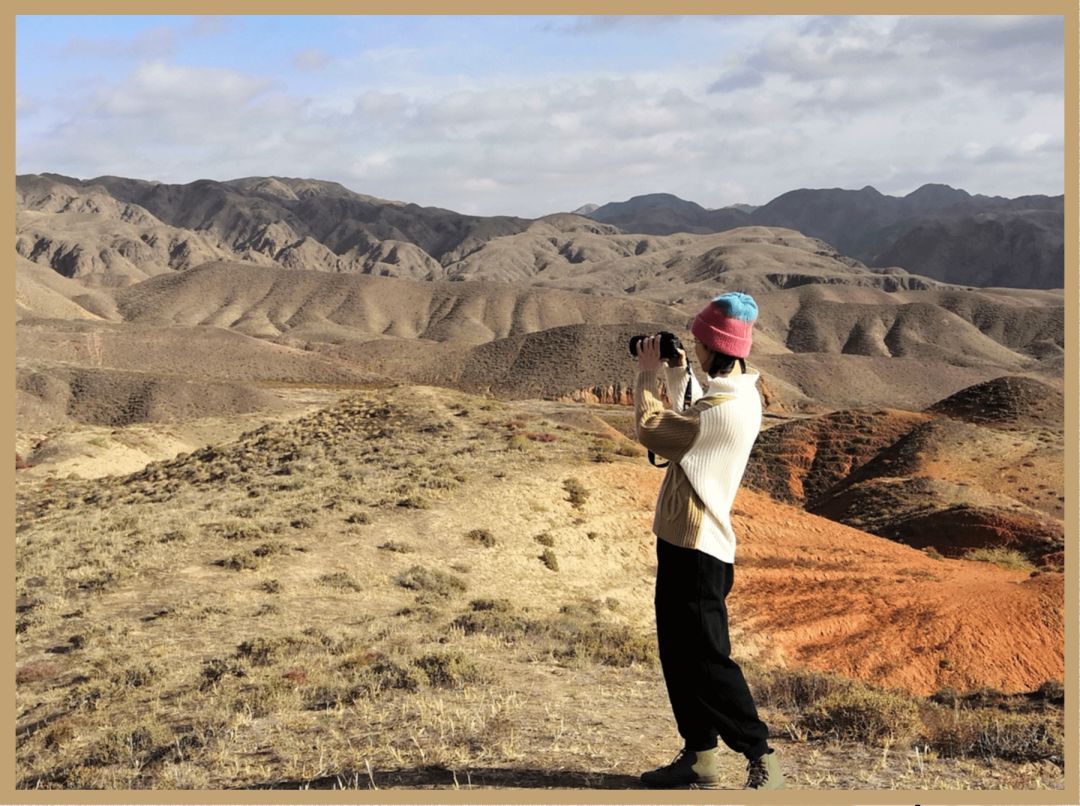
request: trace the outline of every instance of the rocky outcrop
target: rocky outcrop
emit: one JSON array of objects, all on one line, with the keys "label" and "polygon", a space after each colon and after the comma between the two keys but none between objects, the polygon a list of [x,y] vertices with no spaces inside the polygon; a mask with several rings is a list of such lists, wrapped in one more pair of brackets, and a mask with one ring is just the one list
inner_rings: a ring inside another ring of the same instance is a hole
[{"label": "rocky outcrop", "polygon": [[562,395],[557,398],[560,402],[579,402],[595,404],[623,405],[632,406],[634,402],[633,388],[619,383],[607,385],[599,385],[575,390],[569,393]]},{"label": "rocky outcrop", "polygon": [[763,431],[754,446],[744,478],[744,485],[767,493],[779,500],[800,505],[810,504],[924,420],[924,415],[888,410],[844,410],[816,417],[791,421]]}]

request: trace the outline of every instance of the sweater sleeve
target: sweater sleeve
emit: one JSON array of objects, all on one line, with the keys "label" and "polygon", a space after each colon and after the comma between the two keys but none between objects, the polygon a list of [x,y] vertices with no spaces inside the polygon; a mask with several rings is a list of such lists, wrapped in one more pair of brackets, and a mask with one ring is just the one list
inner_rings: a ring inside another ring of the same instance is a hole
[{"label": "sweater sleeve", "polygon": [[687,452],[699,434],[699,412],[692,410],[684,412],[664,408],[657,387],[657,373],[653,371],[639,371],[636,379],[634,392],[637,437],[641,444],[656,454],[677,463]]},{"label": "sweater sleeve", "polygon": [[687,383],[690,383],[691,393],[690,403],[692,404],[702,397],[702,390],[693,372],[688,370],[686,365],[681,367],[665,367],[665,380],[672,406],[677,411],[684,411],[684,402]]}]

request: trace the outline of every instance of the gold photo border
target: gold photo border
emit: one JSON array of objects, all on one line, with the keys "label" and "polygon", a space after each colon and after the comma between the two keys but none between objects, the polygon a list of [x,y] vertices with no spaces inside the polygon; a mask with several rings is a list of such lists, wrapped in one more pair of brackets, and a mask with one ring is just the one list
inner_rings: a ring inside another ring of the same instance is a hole
[{"label": "gold photo border", "polygon": [[[1064,17],[1065,119],[1065,343],[1066,447],[1065,451],[1066,541],[1065,563],[1066,759],[1064,790],[945,791],[933,790],[787,790],[779,793],[739,791],[539,790],[244,791],[198,790],[83,791],[77,790],[43,791],[15,790],[15,644],[5,645],[0,653],[6,660],[3,713],[7,715],[0,745],[0,804],[671,804],[922,804],[1080,804],[1080,776],[1078,772],[1078,557],[1078,401],[1080,382],[1077,371],[1078,301],[1078,158],[1078,4],[1060,1],[951,0],[945,3],[910,0],[900,3],[871,3],[836,0],[813,2],[731,0],[726,3],[686,1],[662,4],[654,0],[594,0],[590,2],[499,2],[470,0],[442,3],[420,0],[349,2],[342,0],[233,0],[149,3],[144,0],[96,0],[92,2],[15,0],[3,19],[5,97],[11,120],[3,137],[13,185],[2,201],[7,221],[14,222],[15,88],[14,61],[16,16],[80,14],[212,15],[331,14],[457,15],[506,14],[537,15],[676,14],[723,15],[884,14],[969,15],[1051,15]],[[15,317],[3,328],[4,368],[9,383],[0,399],[13,435],[15,419]],[[14,583],[14,467],[7,464],[0,482],[7,492],[2,503],[11,538],[2,542],[0,561]],[[15,600],[13,583],[1,612],[4,634],[14,636]],[[14,270],[6,284],[14,300]]]}]

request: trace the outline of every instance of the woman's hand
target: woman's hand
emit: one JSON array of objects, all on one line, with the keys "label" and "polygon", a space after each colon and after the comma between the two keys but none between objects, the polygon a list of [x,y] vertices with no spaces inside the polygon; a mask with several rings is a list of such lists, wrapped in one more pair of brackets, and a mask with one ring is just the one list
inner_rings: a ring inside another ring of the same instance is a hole
[{"label": "woman's hand", "polygon": [[658,370],[661,364],[659,339],[656,335],[641,340],[637,351],[638,369],[641,371],[653,371]]}]

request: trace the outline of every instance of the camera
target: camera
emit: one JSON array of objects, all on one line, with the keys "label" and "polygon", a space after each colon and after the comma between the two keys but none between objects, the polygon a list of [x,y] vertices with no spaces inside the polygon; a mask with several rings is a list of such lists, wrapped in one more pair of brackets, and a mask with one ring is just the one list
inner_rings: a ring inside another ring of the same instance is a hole
[{"label": "camera", "polygon": [[[665,331],[661,331],[655,335],[659,337],[660,355],[661,359],[668,360],[678,360],[678,351],[683,350],[683,346],[680,340],[675,334]],[[629,342],[629,349],[630,355],[636,357],[638,353],[638,349],[641,341],[648,337],[643,335],[634,335]]]}]

